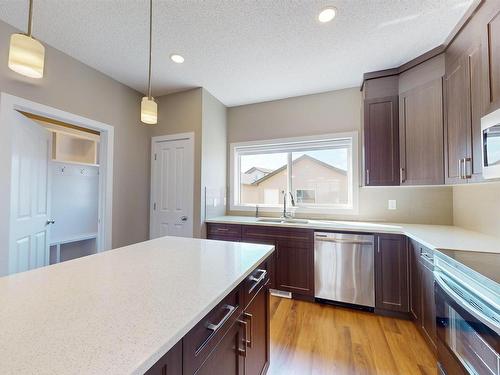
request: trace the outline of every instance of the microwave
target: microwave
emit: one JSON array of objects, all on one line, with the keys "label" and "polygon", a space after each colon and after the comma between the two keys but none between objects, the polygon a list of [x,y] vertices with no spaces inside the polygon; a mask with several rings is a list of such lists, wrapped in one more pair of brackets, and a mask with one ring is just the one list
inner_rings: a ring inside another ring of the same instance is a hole
[{"label": "microwave", "polygon": [[482,144],[482,155],[483,177],[486,179],[491,179],[500,178],[500,109],[499,109],[481,118]]}]

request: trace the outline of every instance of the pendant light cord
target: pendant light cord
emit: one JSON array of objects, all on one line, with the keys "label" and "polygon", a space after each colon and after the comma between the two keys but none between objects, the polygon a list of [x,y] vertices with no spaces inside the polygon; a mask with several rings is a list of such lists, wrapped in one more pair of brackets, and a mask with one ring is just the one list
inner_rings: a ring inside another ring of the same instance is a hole
[{"label": "pendant light cord", "polygon": [[32,37],[32,33],[33,17],[33,0],[29,0],[28,20],[28,26],[27,35],[30,37]]},{"label": "pendant light cord", "polygon": [[150,17],[149,21],[150,25],[149,40],[149,62],[148,83],[148,98],[151,99],[152,97],[151,81],[152,61],[152,6],[153,8],[152,0],[150,0]]}]

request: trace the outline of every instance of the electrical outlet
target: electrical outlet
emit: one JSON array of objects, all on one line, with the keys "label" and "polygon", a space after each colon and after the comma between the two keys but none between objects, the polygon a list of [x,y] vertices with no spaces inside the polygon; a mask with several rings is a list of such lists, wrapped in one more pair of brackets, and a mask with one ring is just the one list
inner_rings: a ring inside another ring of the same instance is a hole
[{"label": "electrical outlet", "polygon": [[395,200],[388,200],[388,209],[391,210],[396,210],[397,208],[397,201]]}]

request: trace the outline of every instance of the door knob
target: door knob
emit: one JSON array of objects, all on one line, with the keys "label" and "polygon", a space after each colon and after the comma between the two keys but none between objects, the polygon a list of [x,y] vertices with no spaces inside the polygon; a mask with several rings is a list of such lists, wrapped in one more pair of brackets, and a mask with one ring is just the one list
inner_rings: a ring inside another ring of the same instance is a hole
[{"label": "door knob", "polygon": [[188,217],[186,216],[182,216],[181,219],[181,221],[185,221],[184,222],[188,220]]},{"label": "door knob", "polygon": [[52,220],[47,220],[46,223],[46,225],[55,224],[55,220],[51,219]]}]

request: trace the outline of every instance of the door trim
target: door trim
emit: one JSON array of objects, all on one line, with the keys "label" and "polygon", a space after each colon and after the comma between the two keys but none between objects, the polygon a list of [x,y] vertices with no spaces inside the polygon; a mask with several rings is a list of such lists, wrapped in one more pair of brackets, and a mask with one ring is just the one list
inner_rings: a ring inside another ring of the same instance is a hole
[{"label": "door trim", "polygon": [[191,178],[193,182],[193,196],[191,197],[192,205],[192,210],[191,214],[193,218],[191,221],[191,237],[193,237],[194,231],[194,222],[195,218],[194,213],[194,184],[195,170],[194,166],[195,160],[195,151],[194,147],[195,141],[195,136],[194,132],[188,132],[184,133],[180,133],[158,136],[151,137],[151,165],[150,196],[150,220],[149,239],[153,238],[153,232],[155,225],[155,219],[153,206],[154,204],[154,196],[153,191],[156,174],[154,164],[155,144],[160,142],[184,140],[188,141],[190,147],[192,151],[193,169],[193,174]]},{"label": "door trim", "polygon": [[[0,172],[2,177],[7,183],[0,184],[0,219],[5,223],[10,221],[11,158],[12,148],[12,141],[15,123],[12,119],[14,112],[25,112],[75,125],[100,132],[101,136],[100,151],[99,195],[99,216],[97,252],[112,249],[112,214],[113,192],[113,160],[114,138],[114,127],[110,125],[64,111],[19,97],[1,92],[0,97]],[[7,275],[12,267],[9,267],[10,259],[10,225],[2,225],[0,229],[0,276]]]}]

